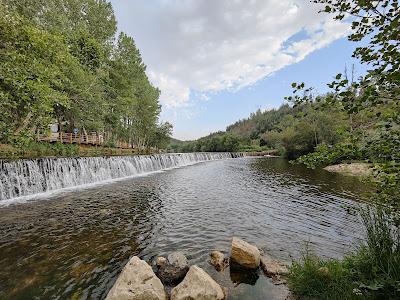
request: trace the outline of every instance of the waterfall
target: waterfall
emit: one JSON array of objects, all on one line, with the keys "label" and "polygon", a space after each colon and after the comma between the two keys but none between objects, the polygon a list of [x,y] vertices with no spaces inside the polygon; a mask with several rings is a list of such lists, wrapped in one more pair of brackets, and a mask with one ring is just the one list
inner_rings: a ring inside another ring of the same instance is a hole
[{"label": "waterfall", "polygon": [[236,153],[183,153],[181,154],[163,154],[131,156],[99,157],[53,158],[43,158],[30,160],[0,161],[0,201],[25,196],[72,187],[115,179],[172,168],[185,166],[204,161],[229,158],[235,158],[243,155]]}]

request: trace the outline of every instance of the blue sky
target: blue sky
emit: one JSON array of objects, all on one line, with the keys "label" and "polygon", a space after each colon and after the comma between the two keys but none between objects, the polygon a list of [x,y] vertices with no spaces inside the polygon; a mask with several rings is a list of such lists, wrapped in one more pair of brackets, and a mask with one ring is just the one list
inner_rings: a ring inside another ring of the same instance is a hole
[{"label": "blue sky", "polygon": [[304,82],[309,86],[315,87],[319,93],[323,93],[329,90],[326,84],[332,81],[337,73],[343,73],[346,63],[349,73],[353,62],[355,65],[355,74],[361,75],[365,70],[363,66],[358,65],[356,60],[352,59],[351,55],[354,48],[354,44],[349,42],[344,38],[334,42],[327,47],[316,51],[308,56],[300,62],[286,67],[258,82],[253,86],[235,92],[223,91],[210,96],[210,100],[206,101],[196,98],[193,101],[193,106],[186,109],[193,114],[190,118],[190,112],[185,116],[174,117],[166,115],[167,118],[174,119],[174,125],[176,129],[185,136],[190,136],[190,132],[195,132],[195,136],[203,136],[211,132],[219,130],[225,130],[226,126],[230,125],[240,119],[247,118],[250,114],[260,108],[261,110],[279,107],[284,101],[284,97],[290,95],[292,90],[291,85],[292,82]]},{"label": "blue sky", "polygon": [[283,103],[283,98],[291,93],[290,83],[304,81],[307,85],[315,87],[321,93],[327,91],[326,83],[330,82],[336,74],[343,71],[346,64],[348,69],[355,63],[355,76],[363,74],[365,70],[350,56],[356,46],[345,38],[349,29],[348,24],[333,22],[329,16],[317,13],[318,8],[311,4],[306,0],[235,0],[218,1],[204,0],[159,0],[149,1],[127,0],[112,1],[118,23],[118,29],[127,33],[134,38],[148,67],[148,74],[153,83],[161,89],[162,94],[160,100],[163,106],[161,119],[170,122],[174,125],[174,137],[181,139],[193,139],[220,130],[240,119],[248,117],[251,112],[278,107]]}]

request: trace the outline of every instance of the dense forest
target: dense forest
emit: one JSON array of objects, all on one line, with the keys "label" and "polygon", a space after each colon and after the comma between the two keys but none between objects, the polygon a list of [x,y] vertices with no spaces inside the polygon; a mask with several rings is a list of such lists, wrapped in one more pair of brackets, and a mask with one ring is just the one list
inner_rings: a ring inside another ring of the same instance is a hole
[{"label": "dense forest", "polygon": [[116,37],[117,27],[112,5],[106,0],[0,0],[0,108],[1,112],[0,125],[0,143],[15,144],[25,144],[33,140],[36,133],[49,131],[49,124],[58,124],[61,131],[71,132],[76,127],[81,133],[96,132],[103,135],[107,145],[112,146],[119,140],[139,148],[154,147],[162,147],[167,143],[173,127],[168,123],[160,123],[158,119],[161,108],[159,102],[160,90],[153,86],[146,75],[146,67],[132,37],[122,32]]},{"label": "dense forest", "polygon": [[257,151],[274,150],[281,155],[292,159],[311,152],[319,145],[332,145],[345,140],[345,133],[349,131],[350,127],[350,122],[345,113],[337,107],[332,106],[324,108],[325,97],[319,97],[318,102],[314,102],[296,106],[285,104],[277,109],[263,111],[259,110],[252,114],[247,118],[239,121],[227,127],[226,132],[218,132],[191,142],[183,142],[171,141],[169,149],[176,152],[209,151]]}]

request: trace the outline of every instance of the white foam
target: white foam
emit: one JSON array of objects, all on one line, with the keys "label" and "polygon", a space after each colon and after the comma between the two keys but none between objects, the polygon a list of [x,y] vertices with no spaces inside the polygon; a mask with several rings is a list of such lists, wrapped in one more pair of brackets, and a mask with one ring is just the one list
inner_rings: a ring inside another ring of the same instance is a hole
[{"label": "white foam", "polygon": [[79,189],[86,189],[101,184],[108,184],[116,181],[125,180],[140,176],[145,176],[163,171],[195,164],[201,162],[212,160],[236,157],[241,155],[226,153],[186,153],[184,154],[166,154],[135,156],[105,157],[75,158],[46,158],[31,160],[20,160],[8,162],[1,162],[0,169],[0,206],[6,206],[17,203],[25,203],[29,201],[48,198],[61,193]]}]

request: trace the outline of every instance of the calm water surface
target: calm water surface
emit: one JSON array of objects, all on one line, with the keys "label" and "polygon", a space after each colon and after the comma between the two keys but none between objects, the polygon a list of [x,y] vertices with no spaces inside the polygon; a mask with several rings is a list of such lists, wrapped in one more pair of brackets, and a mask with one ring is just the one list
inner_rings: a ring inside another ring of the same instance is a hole
[{"label": "calm water surface", "polygon": [[34,202],[0,208],[0,299],[103,299],[130,256],[137,255],[149,262],[157,256],[180,250],[188,256],[191,264],[198,264],[221,284],[229,288],[230,299],[267,299],[273,296],[268,279],[259,273],[247,283],[235,284],[235,274],[215,272],[207,262],[209,252],[215,248],[228,253],[232,236],[239,236],[278,258],[288,262],[293,258],[298,258],[306,243],[318,254],[327,257],[340,257],[355,247],[362,237],[362,230],[355,210],[366,188],[357,179],[329,173],[323,170],[309,170],[299,166],[292,166],[282,159],[270,158],[242,158],[207,162],[183,168],[117,182],[84,190],[71,191]]}]

